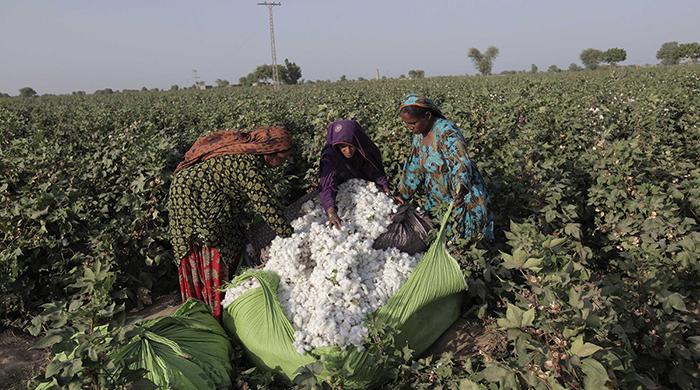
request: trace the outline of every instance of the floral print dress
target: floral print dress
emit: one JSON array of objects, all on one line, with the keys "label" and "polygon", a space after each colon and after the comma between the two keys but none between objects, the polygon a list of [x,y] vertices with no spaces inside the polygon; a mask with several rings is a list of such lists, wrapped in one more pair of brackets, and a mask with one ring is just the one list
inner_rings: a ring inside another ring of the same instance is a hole
[{"label": "floral print dress", "polygon": [[223,258],[229,262],[236,261],[244,249],[245,243],[244,226],[243,221],[249,220],[251,214],[258,214],[278,235],[289,236],[292,232],[292,228],[284,217],[283,209],[279,206],[270,192],[267,179],[262,173],[264,169],[260,156],[248,154],[236,154],[212,158],[177,173],[171,185],[168,206],[170,223],[169,227],[175,258],[179,262],[187,253],[193,244],[218,248]]},{"label": "floral print dress", "polygon": [[221,317],[221,290],[223,283],[229,280],[229,266],[234,272],[239,263],[245,244],[244,223],[252,213],[259,215],[279,236],[290,236],[293,230],[284,217],[281,207],[275,202],[270,192],[267,179],[261,174],[264,168],[260,156],[248,154],[234,154],[214,157],[177,172],[170,187],[168,206],[169,214],[169,230],[175,258],[178,263],[178,270],[182,300],[195,298],[207,303],[216,319]]},{"label": "floral print dress", "polygon": [[430,145],[423,144],[421,135],[414,136],[412,142],[412,151],[404,166],[404,172],[399,187],[399,192],[404,199],[411,199],[419,190],[425,194],[425,204],[421,205],[429,213],[436,207],[442,204],[455,202],[458,206],[454,208],[452,218],[448,228],[451,235],[457,234],[465,239],[477,240],[483,237],[493,241],[493,218],[489,208],[490,201],[483,178],[475,164],[469,159],[466,149],[466,142],[459,128],[452,122],[446,119],[437,118],[432,128],[433,140]]}]

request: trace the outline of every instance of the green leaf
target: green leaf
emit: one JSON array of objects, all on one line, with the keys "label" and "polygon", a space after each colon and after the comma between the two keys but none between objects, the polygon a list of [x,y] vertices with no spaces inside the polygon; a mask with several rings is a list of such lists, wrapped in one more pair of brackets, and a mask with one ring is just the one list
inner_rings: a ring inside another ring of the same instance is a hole
[{"label": "green leaf", "polygon": [[83,301],[79,299],[76,299],[71,302],[69,306],[68,311],[72,313],[79,309],[83,305]]},{"label": "green leaf", "polygon": [[581,291],[573,287],[572,286],[569,290],[568,294],[569,300],[568,302],[572,307],[580,309],[583,308],[583,302],[581,299]]},{"label": "green leaf", "polygon": [[602,349],[602,348],[594,344],[590,343],[584,343],[583,339],[583,335],[579,335],[572,343],[570,350],[571,354],[581,357],[585,357],[589,356]]},{"label": "green leaf", "polygon": [[548,380],[547,387],[544,387],[548,390],[565,390],[567,389],[557,382],[556,377],[550,377]]},{"label": "green leaf", "polygon": [[525,312],[520,308],[510,303],[507,304],[506,317],[504,318],[498,318],[497,323],[501,328],[508,329],[512,329],[519,328],[527,326],[532,326],[532,323],[535,317],[535,309],[533,308]]},{"label": "green leaf", "polygon": [[577,335],[584,329],[583,325],[582,327],[568,328],[564,328],[563,333],[564,337],[568,339]]},{"label": "green leaf", "polygon": [[39,218],[48,214],[49,207],[48,206],[42,210],[38,210],[33,212],[30,216],[31,219],[35,220]]},{"label": "green leaf", "polygon": [[509,329],[517,327],[517,324],[512,324],[511,321],[506,318],[500,318],[498,319],[497,320],[497,324],[500,328],[505,329]]},{"label": "green leaf", "polygon": [[44,378],[47,379],[53,376],[54,376],[60,372],[63,366],[63,365],[60,361],[54,360],[53,359],[46,367],[45,371]]},{"label": "green leaf", "polygon": [[488,382],[498,382],[505,378],[509,371],[500,366],[496,365],[491,365],[486,367],[483,371],[480,372],[481,376]]},{"label": "green leaf", "polygon": [[68,390],[81,390],[82,388],[82,384],[79,382],[70,382],[68,385]]},{"label": "green leaf", "polygon": [[513,259],[516,264],[520,264],[520,265],[524,264],[524,263],[528,256],[527,252],[521,248],[517,248],[513,253]]},{"label": "green leaf", "polygon": [[520,326],[522,327],[531,326],[533,325],[533,322],[535,318],[535,308],[531,308],[523,313],[522,321]]},{"label": "green leaf", "polygon": [[669,306],[674,309],[682,312],[686,312],[688,311],[685,304],[683,300],[683,296],[678,293],[673,293],[667,297],[667,300],[664,306],[668,305]]},{"label": "green leaf", "polygon": [[95,274],[92,269],[86,267],[85,269],[84,267],[84,274],[83,278],[87,280],[92,280],[93,282],[96,278]]},{"label": "green leaf", "polygon": [[675,188],[672,188],[671,191],[671,196],[676,200],[681,200],[685,198],[685,196],[682,192]]},{"label": "green leaf", "polygon": [[546,240],[543,245],[546,248],[553,249],[559,246],[567,241],[567,238],[563,237],[565,238],[553,238],[550,240]]},{"label": "green leaf", "polygon": [[141,173],[138,178],[137,178],[131,183],[131,187],[134,191],[135,192],[141,192],[143,189],[145,185],[146,179]]},{"label": "green leaf", "polygon": [[522,264],[516,262],[516,261],[512,255],[505,253],[501,252],[501,256],[504,260],[503,264],[504,268],[509,269],[519,269]]},{"label": "green leaf", "polygon": [[528,256],[527,252],[520,248],[514,250],[512,255],[505,253],[501,252],[501,255],[504,260],[503,266],[507,269],[518,269],[522,268]]},{"label": "green leaf", "polygon": [[567,238],[563,237],[564,238],[556,238],[552,239],[549,243],[549,248],[552,249],[561,245],[567,241]]},{"label": "green leaf", "polygon": [[472,381],[468,379],[461,379],[459,383],[459,390],[478,390],[480,389],[479,385]]},{"label": "green leaf", "polygon": [[542,268],[540,266],[543,260],[543,258],[530,258],[524,263],[522,268],[529,269],[535,272],[539,272]]},{"label": "green leaf", "polygon": [[142,390],[158,390],[159,387],[147,378],[140,378],[131,384],[132,388]]},{"label": "green leaf", "polygon": [[558,214],[553,210],[548,210],[545,214],[545,220],[547,223],[551,223],[554,219],[555,220]]},{"label": "green leaf", "polygon": [[565,233],[576,238],[580,239],[581,237],[580,224],[576,223],[571,223],[566,225],[564,229]]},{"label": "green leaf", "polygon": [[63,339],[64,338],[60,335],[55,334],[53,335],[49,335],[44,337],[40,339],[36,342],[34,344],[31,348],[34,349],[41,349],[50,347],[62,341]]},{"label": "green leaf", "polygon": [[507,306],[506,317],[511,323],[516,325],[516,327],[519,326],[522,321],[523,311],[522,309],[508,302]]},{"label": "green leaf", "polygon": [[584,380],[584,388],[587,390],[597,390],[606,388],[605,385],[609,378],[606,370],[602,364],[596,360],[591,358],[589,358],[582,361],[581,368],[585,375]]}]

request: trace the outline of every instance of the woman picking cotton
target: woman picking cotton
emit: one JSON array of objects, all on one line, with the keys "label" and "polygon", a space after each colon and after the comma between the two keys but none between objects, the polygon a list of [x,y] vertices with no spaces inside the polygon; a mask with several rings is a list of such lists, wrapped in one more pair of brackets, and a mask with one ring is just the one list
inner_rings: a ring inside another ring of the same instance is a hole
[{"label": "woman picking cotton", "polygon": [[411,199],[419,189],[425,194],[425,203],[421,206],[429,212],[441,205],[453,203],[453,214],[449,227],[450,233],[474,242],[484,237],[493,241],[493,218],[489,208],[489,198],[484,181],[478,169],[467,153],[465,140],[460,129],[451,121],[447,120],[437,106],[428,98],[415,95],[408,95],[400,107],[400,118],[408,129],[413,133],[412,148],[404,167],[404,173],[399,186],[399,192],[405,200]]},{"label": "woman picking cotton", "polygon": [[283,128],[271,127],[247,132],[226,130],[213,133],[198,139],[186,154],[183,161],[178,165],[170,188],[168,205],[169,217],[169,229],[175,257],[178,262],[181,299],[195,298],[203,301],[210,306],[213,315],[219,319],[221,312],[221,285],[228,280],[229,269],[236,270],[245,246],[243,223],[252,212],[258,215],[279,235],[287,237],[292,234],[292,229],[271,192],[265,172],[268,168],[281,166],[291,154],[292,136]]},{"label": "woman picking cotton", "polygon": [[327,128],[327,138],[321,154],[319,195],[322,207],[326,211],[329,223],[336,228],[340,228],[342,222],[337,213],[336,199],[339,185],[353,178],[358,178],[376,183],[389,196],[390,190],[382,162],[381,153],[378,147],[373,143],[359,123],[354,120],[339,120],[329,124]]}]

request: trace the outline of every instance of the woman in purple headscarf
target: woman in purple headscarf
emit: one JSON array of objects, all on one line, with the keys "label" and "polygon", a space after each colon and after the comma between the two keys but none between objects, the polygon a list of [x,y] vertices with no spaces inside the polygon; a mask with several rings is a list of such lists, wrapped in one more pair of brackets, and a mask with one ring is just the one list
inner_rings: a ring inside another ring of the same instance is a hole
[{"label": "woman in purple headscarf", "polygon": [[363,128],[354,120],[340,120],[330,123],[327,129],[327,139],[322,151],[320,166],[320,178],[319,195],[322,206],[326,211],[329,223],[335,228],[339,228],[342,222],[337,214],[336,199],[339,185],[348,180],[356,178],[374,182],[389,196],[390,192],[379,149],[370,139]]}]

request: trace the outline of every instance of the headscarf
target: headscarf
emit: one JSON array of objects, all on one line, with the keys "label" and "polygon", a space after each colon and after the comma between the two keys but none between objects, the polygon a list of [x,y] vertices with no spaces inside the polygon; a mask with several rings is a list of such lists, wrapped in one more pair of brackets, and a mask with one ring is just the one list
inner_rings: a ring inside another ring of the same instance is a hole
[{"label": "headscarf", "polygon": [[404,99],[398,110],[400,110],[408,106],[414,106],[419,107],[433,111],[438,118],[445,118],[441,111],[435,103],[430,99],[424,96],[419,96],[415,94],[408,94]]},{"label": "headscarf", "polygon": [[270,127],[268,128],[259,128],[249,132],[233,130],[224,130],[215,132],[199,138],[186,153],[183,160],[177,167],[175,171],[176,172],[207,160],[213,157],[236,154],[269,154],[281,152],[291,149],[293,142],[291,134],[281,127]]},{"label": "headscarf", "polygon": [[381,153],[378,147],[373,143],[364,130],[356,120],[339,120],[328,125],[326,143],[322,150],[322,156],[326,155],[331,157],[333,162],[336,167],[343,165],[350,165],[353,159],[348,159],[344,157],[337,147],[343,144],[347,144],[356,147],[360,156],[368,162],[376,170],[378,174],[384,175],[381,158]]},{"label": "headscarf", "polygon": [[[382,188],[388,188],[388,184],[382,163],[380,150],[370,139],[362,127],[355,120],[342,120],[331,123],[327,128],[327,139],[321,153],[321,160],[319,190],[319,196],[322,205],[326,210],[331,207],[335,207],[335,200],[339,185],[346,180],[358,178],[374,182]],[[345,158],[337,146],[348,144],[357,148],[356,153],[350,158]]]}]

